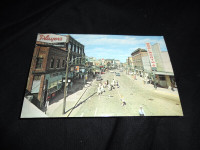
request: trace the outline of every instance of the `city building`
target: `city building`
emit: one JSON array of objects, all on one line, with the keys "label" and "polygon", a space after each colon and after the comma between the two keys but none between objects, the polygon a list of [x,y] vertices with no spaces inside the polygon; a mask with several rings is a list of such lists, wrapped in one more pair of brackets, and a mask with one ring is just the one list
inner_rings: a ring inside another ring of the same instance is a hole
[{"label": "city building", "polygon": [[132,64],[134,68],[134,71],[141,76],[144,70],[144,63],[142,58],[148,56],[147,50],[139,48],[137,49],[133,52],[131,53],[132,59],[133,64],[132,62]]},{"label": "city building", "polygon": [[155,73],[156,77],[158,81],[158,85],[165,88],[168,88],[172,86],[176,87],[176,85],[173,71],[171,63],[168,52],[166,51],[161,51],[159,43],[155,43],[155,44],[150,47],[152,47],[152,51],[155,59],[157,70]]},{"label": "city building", "polygon": [[120,68],[120,60],[114,60],[115,68]]},{"label": "city building", "polygon": [[86,74],[85,69],[85,58],[84,45],[83,45],[72,37],[73,36],[67,35],[66,36],[66,49],[69,49],[70,51],[70,63],[69,61],[70,67],[69,72],[70,78],[74,79],[79,78]]},{"label": "city building", "polygon": [[39,101],[38,105],[39,103],[41,108],[47,98],[51,98],[55,96],[58,91],[63,87],[66,75],[66,67],[68,52],[70,49],[69,57],[70,55],[68,75],[68,79],[71,81],[75,80],[81,73],[85,73],[83,69],[85,66],[85,59],[84,46],[75,40],[69,35],[65,36],[66,35],[48,34],[38,34],[38,35],[33,55],[30,69],[27,84],[27,91],[31,93]]},{"label": "city building", "polygon": [[61,88],[63,84],[63,80],[65,77],[65,71],[67,55],[67,51],[51,45],[44,44],[40,44],[36,42],[36,45],[34,51],[31,65],[28,78],[27,85],[27,90],[31,93],[42,103],[44,99],[46,99],[47,96],[54,97],[57,91]]},{"label": "city building", "polygon": [[114,67],[115,63],[114,59],[105,59],[105,63],[106,67],[110,69],[115,67],[115,65]]}]

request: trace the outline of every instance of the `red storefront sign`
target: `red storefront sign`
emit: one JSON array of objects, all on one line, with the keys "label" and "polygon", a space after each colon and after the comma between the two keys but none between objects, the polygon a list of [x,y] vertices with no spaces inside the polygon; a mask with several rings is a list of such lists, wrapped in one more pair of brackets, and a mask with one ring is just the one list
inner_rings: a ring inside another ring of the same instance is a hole
[{"label": "red storefront sign", "polygon": [[66,42],[66,37],[64,36],[53,34],[38,34],[37,39],[37,41],[48,43],[61,43]]},{"label": "red storefront sign", "polygon": [[151,67],[156,67],[156,63],[153,55],[152,49],[150,43],[146,43],[147,50],[149,58],[151,65]]}]

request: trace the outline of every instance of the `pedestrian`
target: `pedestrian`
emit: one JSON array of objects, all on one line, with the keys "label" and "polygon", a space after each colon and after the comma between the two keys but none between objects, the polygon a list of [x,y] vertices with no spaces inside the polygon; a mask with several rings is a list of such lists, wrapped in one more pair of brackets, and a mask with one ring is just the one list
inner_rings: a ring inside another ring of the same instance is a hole
[{"label": "pedestrian", "polygon": [[117,88],[119,88],[119,84],[117,80],[116,84]]},{"label": "pedestrian", "polygon": [[156,78],[154,80],[154,88],[157,89],[157,86],[158,82]]},{"label": "pedestrian", "polygon": [[144,110],[143,110],[142,106],[140,106],[139,111],[139,115],[141,116],[145,116]]},{"label": "pedestrian", "polygon": [[115,86],[114,88],[115,85],[115,81],[114,78],[111,85],[114,90]]},{"label": "pedestrian", "polygon": [[100,85],[97,89],[97,95],[100,95],[101,93],[101,89]]},{"label": "pedestrian", "polygon": [[107,82],[104,83],[104,88],[106,88],[107,84]]},{"label": "pedestrian", "polygon": [[113,86],[115,85],[115,81],[114,78],[112,82]]},{"label": "pedestrian", "polygon": [[122,106],[126,105],[126,103],[123,96],[122,95],[120,99],[122,102]]},{"label": "pedestrian", "polygon": [[107,84],[108,86],[109,82],[107,79]]},{"label": "pedestrian", "polygon": [[101,86],[101,93],[105,92],[105,90],[102,84]]},{"label": "pedestrian", "polygon": [[108,84],[108,90],[111,91],[112,89],[110,84]]},{"label": "pedestrian", "polygon": [[100,81],[99,83],[99,87],[101,87],[102,83]]}]

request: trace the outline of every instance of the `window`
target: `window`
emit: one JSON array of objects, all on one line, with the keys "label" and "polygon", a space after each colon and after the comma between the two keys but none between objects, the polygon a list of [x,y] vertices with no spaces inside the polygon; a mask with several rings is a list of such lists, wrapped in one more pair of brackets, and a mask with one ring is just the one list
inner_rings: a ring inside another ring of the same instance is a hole
[{"label": "window", "polygon": [[74,52],[76,52],[76,46],[74,44]]},{"label": "window", "polygon": [[71,43],[68,43],[68,47],[71,51],[72,45]]},{"label": "window", "polygon": [[77,47],[77,51],[79,54],[79,47]]},{"label": "window", "polygon": [[62,65],[63,68],[65,64],[65,60],[63,60]]},{"label": "window", "polygon": [[82,50],[83,49],[79,48],[80,52],[80,54],[82,54]]},{"label": "window", "polygon": [[43,58],[37,58],[36,63],[36,68],[42,68]]},{"label": "window", "polygon": [[56,69],[57,68],[61,67],[60,66],[60,59],[57,59]]},{"label": "window", "polygon": [[54,58],[51,58],[50,64],[50,68],[53,68],[54,66]]},{"label": "window", "polygon": [[159,79],[162,80],[166,80],[164,75],[159,75]]}]

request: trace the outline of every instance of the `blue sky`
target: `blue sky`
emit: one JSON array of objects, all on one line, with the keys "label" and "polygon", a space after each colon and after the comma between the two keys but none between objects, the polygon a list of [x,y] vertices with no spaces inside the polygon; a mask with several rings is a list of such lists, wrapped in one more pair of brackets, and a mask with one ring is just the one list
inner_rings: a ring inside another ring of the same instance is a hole
[{"label": "blue sky", "polygon": [[161,51],[167,51],[166,45],[163,36],[139,36],[119,35],[104,35],[84,34],[70,34],[71,36],[85,46],[85,52],[86,56],[90,57],[94,57],[98,59],[104,58],[105,59],[116,59],[122,61],[120,62],[125,62],[128,56],[129,57],[130,57],[132,52],[138,48],[147,49],[145,43],[150,41],[151,45],[156,44],[154,43],[159,43],[161,48]]}]

